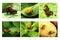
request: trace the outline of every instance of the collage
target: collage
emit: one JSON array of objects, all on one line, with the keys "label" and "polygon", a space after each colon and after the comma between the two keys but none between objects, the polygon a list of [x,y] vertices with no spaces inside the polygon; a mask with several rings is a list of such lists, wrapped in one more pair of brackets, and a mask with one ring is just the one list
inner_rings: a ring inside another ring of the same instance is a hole
[{"label": "collage", "polygon": [[1,12],[0,13],[1,13],[0,17],[1,19],[0,20],[1,32],[0,30],[1,33],[1,37],[0,35],[1,40],[59,40],[60,38],[60,34],[59,29],[60,31],[59,27],[60,29],[59,25],[60,27],[60,20],[59,15],[60,17],[59,11],[60,13],[59,9],[60,11],[60,5],[59,0],[1,0],[0,5],[1,3],[0,8]]},{"label": "collage", "polygon": [[[58,35],[58,21],[2,21],[2,37],[57,37]],[[47,18],[53,19],[57,19],[58,18],[58,14],[57,9],[58,8],[57,3],[2,3],[2,18],[15,18],[16,19],[17,18],[24,19],[22,18],[27,19],[25,18],[32,19],[49,19]],[[54,6],[53,7],[53,5],[54,5]]]}]

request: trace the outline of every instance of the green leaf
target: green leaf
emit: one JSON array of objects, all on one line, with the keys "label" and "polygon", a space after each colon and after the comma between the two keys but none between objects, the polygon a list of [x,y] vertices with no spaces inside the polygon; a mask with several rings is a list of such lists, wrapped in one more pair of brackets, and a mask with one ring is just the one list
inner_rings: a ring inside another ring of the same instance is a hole
[{"label": "green leaf", "polygon": [[33,7],[33,13],[32,11],[33,15],[35,15],[39,13],[39,4],[35,4]]},{"label": "green leaf", "polygon": [[38,35],[38,33],[33,31],[31,31],[27,34],[31,37],[37,37]]},{"label": "green leaf", "polygon": [[2,26],[5,28],[9,28],[10,27],[10,23],[8,22],[2,22]]},{"label": "green leaf", "polygon": [[16,30],[18,30],[19,33],[19,31],[16,27],[12,27],[8,29],[12,30],[10,31],[12,32],[8,32],[13,35],[14,35]]},{"label": "green leaf", "polygon": [[22,36],[27,33],[27,29],[21,29],[20,35]]},{"label": "green leaf", "polygon": [[24,22],[21,22],[21,25],[26,26]]},{"label": "green leaf", "polygon": [[17,27],[20,27],[20,22],[13,22],[13,25]]},{"label": "green leaf", "polygon": [[32,26],[33,27],[38,27],[39,26],[38,22],[34,22]]},{"label": "green leaf", "polygon": [[29,22],[25,22],[26,26],[29,25],[31,25],[31,22],[27,21]]}]

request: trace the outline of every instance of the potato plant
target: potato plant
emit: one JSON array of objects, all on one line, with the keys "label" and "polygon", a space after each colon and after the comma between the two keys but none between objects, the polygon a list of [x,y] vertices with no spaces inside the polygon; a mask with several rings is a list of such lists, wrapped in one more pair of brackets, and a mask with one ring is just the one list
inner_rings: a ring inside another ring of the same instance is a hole
[{"label": "potato plant", "polygon": [[15,21],[11,22],[3,21],[2,24],[2,37],[20,37],[20,22]]},{"label": "potato plant", "polygon": [[38,26],[39,26],[38,22],[34,22],[30,21],[31,22],[25,21],[27,22],[21,22],[21,25],[20,32],[21,30],[20,35],[22,37],[38,37]]}]

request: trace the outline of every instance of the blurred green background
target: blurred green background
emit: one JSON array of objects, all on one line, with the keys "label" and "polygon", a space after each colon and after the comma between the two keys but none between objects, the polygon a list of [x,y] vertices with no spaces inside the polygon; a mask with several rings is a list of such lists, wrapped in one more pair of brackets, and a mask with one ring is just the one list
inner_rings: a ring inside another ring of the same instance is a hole
[{"label": "blurred green background", "polygon": [[[2,37],[20,37],[20,22],[19,21],[14,21],[12,22],[10,21],[9,23],[8,21],[4,21],[2,22]],[[7,31],[9,30],[10,32]],[[5,29],[7,29],[5,30]],[[16,32],[16,31],[18,31]],[[5,32],[6,31],[6,32]]]},{"label": "blurred green background", "polygon": [[[5,18],[20,18],[21,10],[21,4],[19,3],[2,3],[2,17]],[[6,12],[6,7],[9,5],[11,5],[13,9],[16,9],[17,10],[17,14],[13,15],[7,15]]]},{"label": "blurred green background", "polygon": [[21,10],[25,9],[24,8],[32,6],[36,4],[37,3],[21,3]]},{"label": "blurred green background", "polygon": [[[51,19],[56,18],[58,17],[58,11],[57,13],[58,10],[57,3],[40,3],[39,8],[39,15],[40,13],[39,17],[42,18],[53,18]],[[43,8],[44,10],[44,5],[47,4],[50,10],[53,11],[53,17],[52,15],[48,17],[46,16],[44,11]],[[55,15],[56,15],[56,16],[55,17]]]}]

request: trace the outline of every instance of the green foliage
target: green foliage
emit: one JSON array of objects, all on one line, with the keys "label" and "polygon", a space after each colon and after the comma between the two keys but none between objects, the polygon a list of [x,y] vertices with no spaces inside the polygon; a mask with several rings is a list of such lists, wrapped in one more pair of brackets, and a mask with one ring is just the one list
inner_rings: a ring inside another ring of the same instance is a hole
[{"label": "green foliage", "polygon": [[37,3],[21,3],[21,10],[25,9],[24,8],[32,6],[36,4]]},{"label": "green foliage", "polygon": [[5,28],[9,28],[10,27],[10,23],[8,22],[2,22],[2,26]]},{"label": "green foliage", "polygon": [[[21,33],[20,33],[22,37],[37,37],[38,35],[38,25],[39,27],[38,22],[21,22],[21,28],[20,29]],[[29,28],[28,30],[27,25],[31,25],[32,27],[30,30]]]},{"label": "green foliage", "polygon": [[14,35],[17,33],[15,32],[17,29],[19,34],[20,29],[19,31],[19,28],[15,27],[10,27],[12,28],[8,28],[12,31],[8,33],[12,34],[11,35],[13,34]]},{"label": "green foliage", "polygon": [[31,37],[37,37],[38,36],[38,32],[30,31],[29,33],[28,31],[28,35]]},{"label": "green foliage", "polygon": [[[2,22],[2,36],[5,37],[16,37],[20,36],[20,22],[16,22],[18,21],[14,22],[16,21],[12,22]],[[4,32],[4,30],[5,28],[7,32]]]},{"label": "green foliage", "polygon": [[[19,3],[2,3],[2,17],[5,18],[20,18],[20,15],[21,11],[20,13],[21,9],[21,4]],[[10,5],[13,7],[11,8],[17,11],[17,13],[15,12],[10,13],[12,14],[8,13],[7,15],[6,8],[9,4]]]},{"label": "green foliage", "polygon": [[33,7],[33,13],[32,11],[33,15],[39,14],[39,4],[35,4]]},{"label": "green foliage", "polygon": [[13,26],[14,24],[17,28],[18,26],[19,28],[20,24],[19,22],[13,22]]},{"label": "green foliage", "polygon": [[6,12],[6,7],[9,5],[11,5],[12,7],[13,3],[2,3],[2,13]]}]

